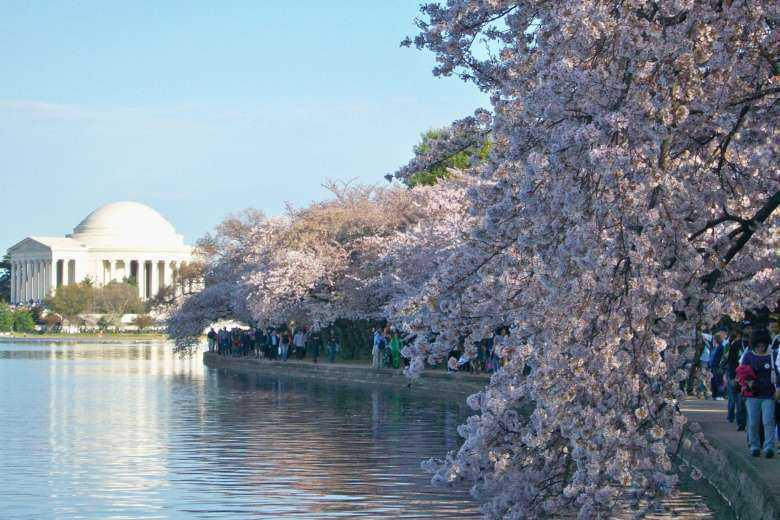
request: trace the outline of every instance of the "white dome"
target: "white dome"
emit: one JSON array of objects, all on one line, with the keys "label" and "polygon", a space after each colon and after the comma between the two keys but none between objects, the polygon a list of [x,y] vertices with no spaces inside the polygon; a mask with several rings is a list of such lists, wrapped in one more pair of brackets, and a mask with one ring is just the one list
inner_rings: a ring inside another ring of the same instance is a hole
[{"label": "white dome", "polygon": [[135,202],[124,201],[111,203],[103,206],[90,213],[74,230],[68,237],[83,243],[92,248],[163,249],[168,250],[185,248],[182,235],[177,234],[174,227],[156,211],[148,206]]}]

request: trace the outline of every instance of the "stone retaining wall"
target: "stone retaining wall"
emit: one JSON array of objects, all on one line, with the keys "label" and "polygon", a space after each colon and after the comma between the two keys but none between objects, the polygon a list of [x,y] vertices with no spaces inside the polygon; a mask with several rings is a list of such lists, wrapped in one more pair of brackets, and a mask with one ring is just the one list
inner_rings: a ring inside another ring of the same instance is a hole
[{"label": "stone retaining wall", "polygon": [[707,435],[706,429],[704,433],[714,450],[708,453],[697,450],[683,450],[681,458],[699,470],[712,487],[726,500],[738,519],[761,520],[780,520],[780,498],[756,467],[744,461],[741,456],[720,440],[717,436]]},{"label": "stone retaining wall", "polygon": [[[469,395],[482,389],[489,380],[488,376],[478,376],[462,373],[451,374],[438,371],[428,371],[412,382],[400,370],[388,369],[375,370],[363,365],[358,366],[294,361],[283,362],[241,358],[222,357],[208,352],[203,354],[204,365],[214,368],[226,368],[232,371],[296,378],[303,378],[334,382],[349,386],[381,385],[394,388],[402,392],[416,393],[422,396],[456,399],[463,403]],[[708,437],[717,452],[707,454],[686,450],[682,455],[685,460],[701,470],[707,480],[729,504],[738,518],[761,520],[777,520],[780,516],[777,504],[779,497],[774,495],[755,468],[747,464],[719,442],[716,437]]]},{"label": "stone retaining wall", "polygon": [[399,391],[443,398],[458,399],[462,404],[468,396],[482,389],[490,379],[486,376],[479,376],[463,373],[449,373],[441,371],[429,371],[413,381],[404,376],[402,370],[390,369],[382,369],[376,370],[364,365],[354,365],[304,362],[291,360],[286,362],[237,357],[223,357],[210,352],[204,352],[203,359],[205,365],[214,368],[228,368],[235,371],[264,374],[285,377],[315,379],[321,381],[330,381],[352,386],[379,385],[396,389]]}]

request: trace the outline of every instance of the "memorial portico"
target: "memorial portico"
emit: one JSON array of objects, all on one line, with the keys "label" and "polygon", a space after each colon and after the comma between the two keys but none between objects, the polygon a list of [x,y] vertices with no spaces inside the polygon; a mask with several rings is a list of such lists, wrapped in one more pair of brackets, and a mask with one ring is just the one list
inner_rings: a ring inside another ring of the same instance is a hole
[{"label": "memorial portico", "polygon": [[11,268],[11,302],[15,304],[41,301],[62,286],[81,282],[88,279],[100,287],[112,281],[135,281],[142,300],[153,298],[164,287],[175,286],[177,272],[191,259],[191,247],[184,244],[183,238],[166,219],[150,207],[134,202],[117,202],[101,207],[90,214],[67,237],[28,237],[9,249]]}]

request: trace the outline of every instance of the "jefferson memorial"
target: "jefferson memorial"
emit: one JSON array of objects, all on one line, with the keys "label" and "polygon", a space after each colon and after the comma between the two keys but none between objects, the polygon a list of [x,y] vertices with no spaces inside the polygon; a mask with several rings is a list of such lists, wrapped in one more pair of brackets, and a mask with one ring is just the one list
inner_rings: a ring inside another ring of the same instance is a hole
[{"label": "jefferson memorial", "polygon": [[9,249],[11,268],[11,302],[15,304],[42,300],[63,285],[78,283],[88,278],[98,286],[114,281],[134,278],[139,289],[139,295],[142,300],[153,298],[161,288],[175,284],[178,269],[191,260],[192,248],[184,244],[183,238],[168,221],[152,208],[136,202],[114,202],[101,207],[89,214],[70,234],[63,237],[27,237]]}]

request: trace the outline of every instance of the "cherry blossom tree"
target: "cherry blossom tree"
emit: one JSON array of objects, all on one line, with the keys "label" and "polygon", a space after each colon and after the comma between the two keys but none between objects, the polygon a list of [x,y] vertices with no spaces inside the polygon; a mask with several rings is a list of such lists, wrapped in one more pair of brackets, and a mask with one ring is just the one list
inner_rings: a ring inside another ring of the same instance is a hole
[{"label": "cherry blossom tree", "polygon": [[251,317],[246,305],[246,293],[241,281],[249,269],[250,263],[262,250],[281,223],[275,219],[268,219],[260,212],[249,209],[238,214],[229,216],[210,233],[200,239],[196,246],[195,257],[202,263],[205,276],[204,287],[201,291],[185,296],[170,312],[166,322],[168,335],[175,340],[178,348],[186,351],[198,344],[205,329],[212,323],[224,320],[248,321]]},{"label": "cherry blossom tree", "polygon": [[735,314],[777,295],[780,276],[777,241],[780,176],[778,169],[778,4],[770,1],[706,0],[588,0],[566,1],[451,0],[423,5],[418,36],[405,42],[436,53],[435,75],[457,74],[491,95],[492,114],[481,111],[461,125],[451,144],[432,148],[395,174],[403,180],[436,161],[435,153],[461,150],[473,136],[489,130],[493,144],[487,164],[474,168],[482,183],[467,190],[471,214],[480,221],[466,240],[451,251],[416,296],[399,305],[396,320],[417,333],[417,342],[405,351],[413,358],[412,373],[446,355],[458,335],[468,334],[467,345],[501,325],[511,325],[511,335],[497,346],[505,364],[485,390],[468,400],[479,413],[460,428],[465,441],[459,450],[428,464],[440,483],[469,482],[490,518],[529,518],[571,512],[590,519],[633,502],[652,504],[676,487],[676,454],[683,443],[707,444],[678,411],[685,360],[696,359],[697,331],[724,313]]},{"label": "cherry blossom tree", "polygon": [[[338,320],[376,320],[386,316],[385,308],[397,292],[392,284],[407,284],[406,276],[389,277],[389,250],[396,236],[414,229],[421,219],[429,218],[438,206],[430,204],[434,192],[444,194],[445,188],[433,187],[410,190],[397,185],[388,187],[366,186],[349,183],[326,183],[332,195],[329,199],[301,208],[289,207],[283,217],[267,220],[259,213],[248,211],[242,215],[229,217],[212,233],[200,241],[197,250],[206,272],[205,289],[186,298],[172,313],[168,321],[168,331],[183,349],[196,344],[204,329],[212,322],[231,319],[263,326],[284,324],[291,321],[316,328],[328,326]],[[406,263],[401,257],[394,264],[397,270]]]},{"label": "cherry blossom tree", "polygon": [[376,284],[378,260],[382,256],[386,240],[416,222],[424,214],[415,192],[396,186],[384,188],[351,184],[327,183],[333,197],[301,209],[288,208],[288,226],[277,235],[273,253],[254,263],[246,280],[249,307],[255,320],[268,324],[283,323],[292,319],[316,328],[326,326],[338,319],[377,319],[382,317],[385,301],[381,296]]}]

